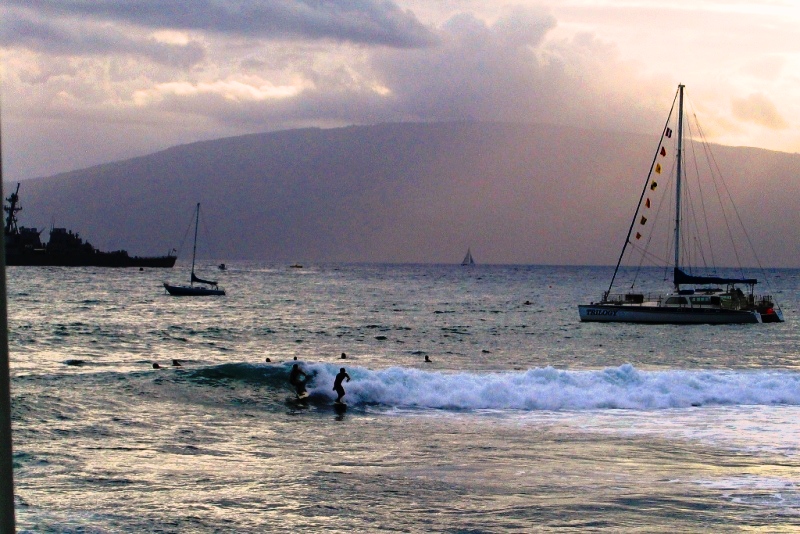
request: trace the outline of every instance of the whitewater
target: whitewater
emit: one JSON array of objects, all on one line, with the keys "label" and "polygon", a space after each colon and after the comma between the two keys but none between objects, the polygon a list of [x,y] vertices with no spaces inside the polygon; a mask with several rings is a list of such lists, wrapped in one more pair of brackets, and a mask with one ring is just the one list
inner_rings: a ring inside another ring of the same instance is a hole
[{"label": "whitewater", "polygon": [[[293,269],[287,265],[227,261],[228,270],[217,273],[228,294],[224,298],[182,299],[163,295],[162,281],[182,271],[106,269],[9,268],[9,307],[15,475],[19,529],[24,532],[234,532],[308,531],[498,532],[539,530],[676,531],[791,530],[800,527],[799,453],[800,379],[797,307],[800,270],[771,270],[769,289],[783,309],[788,322],[774,325],[664,326],[579,323],[576,305],[597,298],[608,280],[609,268],[595,267],[329,264]],[[309,399],[298,400],[286,378],[295,363],[308,375]],[[334,406],[333,378],[342,366],[348,371],[346,410]],[[210,272],[218,262],[207,261],[199,269]]]}]

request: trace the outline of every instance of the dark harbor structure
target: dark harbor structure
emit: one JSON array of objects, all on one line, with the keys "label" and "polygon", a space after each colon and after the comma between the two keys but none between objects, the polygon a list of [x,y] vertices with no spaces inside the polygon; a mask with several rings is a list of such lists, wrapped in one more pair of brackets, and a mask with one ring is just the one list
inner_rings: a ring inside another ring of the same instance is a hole
[{"label": "dark harbor structure", "polygon": [[136,267],[171,268],[175,264],[176,256],[170,253],[164,256],[148,257],[131,256],[124,250],[105,252],[96,249],[88,242],[83,240],[78,234],[63,228],[52,228],[48,242],[43,244],[40,237],[41,232],[35,228],[18,227],[16,214],[22,209],[19,205],[19,183],[16,189],[7,199],[4,208],[6,213],[4,232],[6,266],[56,266],[79,267],[83,266],[104,267]]}]

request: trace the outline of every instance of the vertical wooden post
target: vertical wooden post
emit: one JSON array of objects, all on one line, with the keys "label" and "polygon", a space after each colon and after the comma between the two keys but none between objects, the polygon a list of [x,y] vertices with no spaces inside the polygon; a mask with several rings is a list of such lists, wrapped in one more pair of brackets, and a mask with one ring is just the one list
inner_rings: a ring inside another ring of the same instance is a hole
[{"label": "vertical wooden post", "polygon": [[[12,439],[11,430],[10,373],[9,362],[6,272],[5,243],[4,231],[0,236],[0,534],[14,534],[15,528]],[[3,199],[2,144],[2,129],[0,123],[0,203]]]}]

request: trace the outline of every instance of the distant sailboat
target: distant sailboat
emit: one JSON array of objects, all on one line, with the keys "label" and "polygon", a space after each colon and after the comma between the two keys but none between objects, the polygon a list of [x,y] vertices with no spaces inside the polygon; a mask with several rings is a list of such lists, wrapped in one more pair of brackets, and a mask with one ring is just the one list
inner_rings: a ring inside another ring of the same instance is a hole
[{"label": "distant sailboat", "polygon": [[[198,278],[195,274],[195,264],[200,207],[200,203],[197,203],[196,210],[194,240],[190,281],[190,285],[172,285],[164,282],[165,289],[170,295],[177,296],[202,296],[225,295],[225,291],[219,288],[217,282]],[[196,283],[203,285],[194,285]]]},{"label": "distant sailboat", "polygon": [[469,247],[468,250],[464,258],[461,263],[462,266],[468,266],[475,265],[475,262]]}]

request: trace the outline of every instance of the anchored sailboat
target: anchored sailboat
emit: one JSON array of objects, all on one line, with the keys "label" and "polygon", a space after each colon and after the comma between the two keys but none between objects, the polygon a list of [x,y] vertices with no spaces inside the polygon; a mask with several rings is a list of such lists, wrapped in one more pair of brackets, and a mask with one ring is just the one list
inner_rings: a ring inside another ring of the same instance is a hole
[{"label": "anchored sailboat", "polygon": [[218,287],[217,281],[205,280],[200,278],[195,275],[195,265],[200,206],[197,202],[196,211],[191,272],[189,285],[172,285],[165,282],[163,283],[166,292],[174,296],[202,296],[225,295],[225,291]]},{"label": "anchored sailboat", "polygon": [[468,266],[475,265],[475,262],[471,253],[471,251],[469,247],[468,250],[464,258],[461,263],[462,266]]},{"label": "anchored sailboat", "polygon": [[[770,295],[755,295],[756,278],[719,276],[715,273],[692,274],[685,260],[686,249],[704,242],[699,237],[688,241],[684,235],[691,228],[699,228],[696,218],[705,213],[706,207],[701,198],[701,208],[692,210],[689,189],[684,182],[686,177],[684,167],[684,86],[679,84],[676,96],[678,104],[674,183],[673,258],[672,268],[674,291],[667,294],[647,294],[633,291],[633,283],[629,291],[618,294],[611,293],[626,251],[637,250],[641,253],[640,268],[646,259],[659,257],[647,249],[653,235],[648,233],[647,219],[656,219],[659,213],[651,208],[651,196],[655,196],[658,183],[654,176],[661,174],[663,158],[667,157],[668,142],[672,137],[671,121],[672,109],[665,126],[632,222],[608,289],[598,303],[578,306],[581,321],[611,322],[697,324],[714,324],[783,322],[783,314]],[[713,241],[709,235],[705,242],[709,247]]]}]

